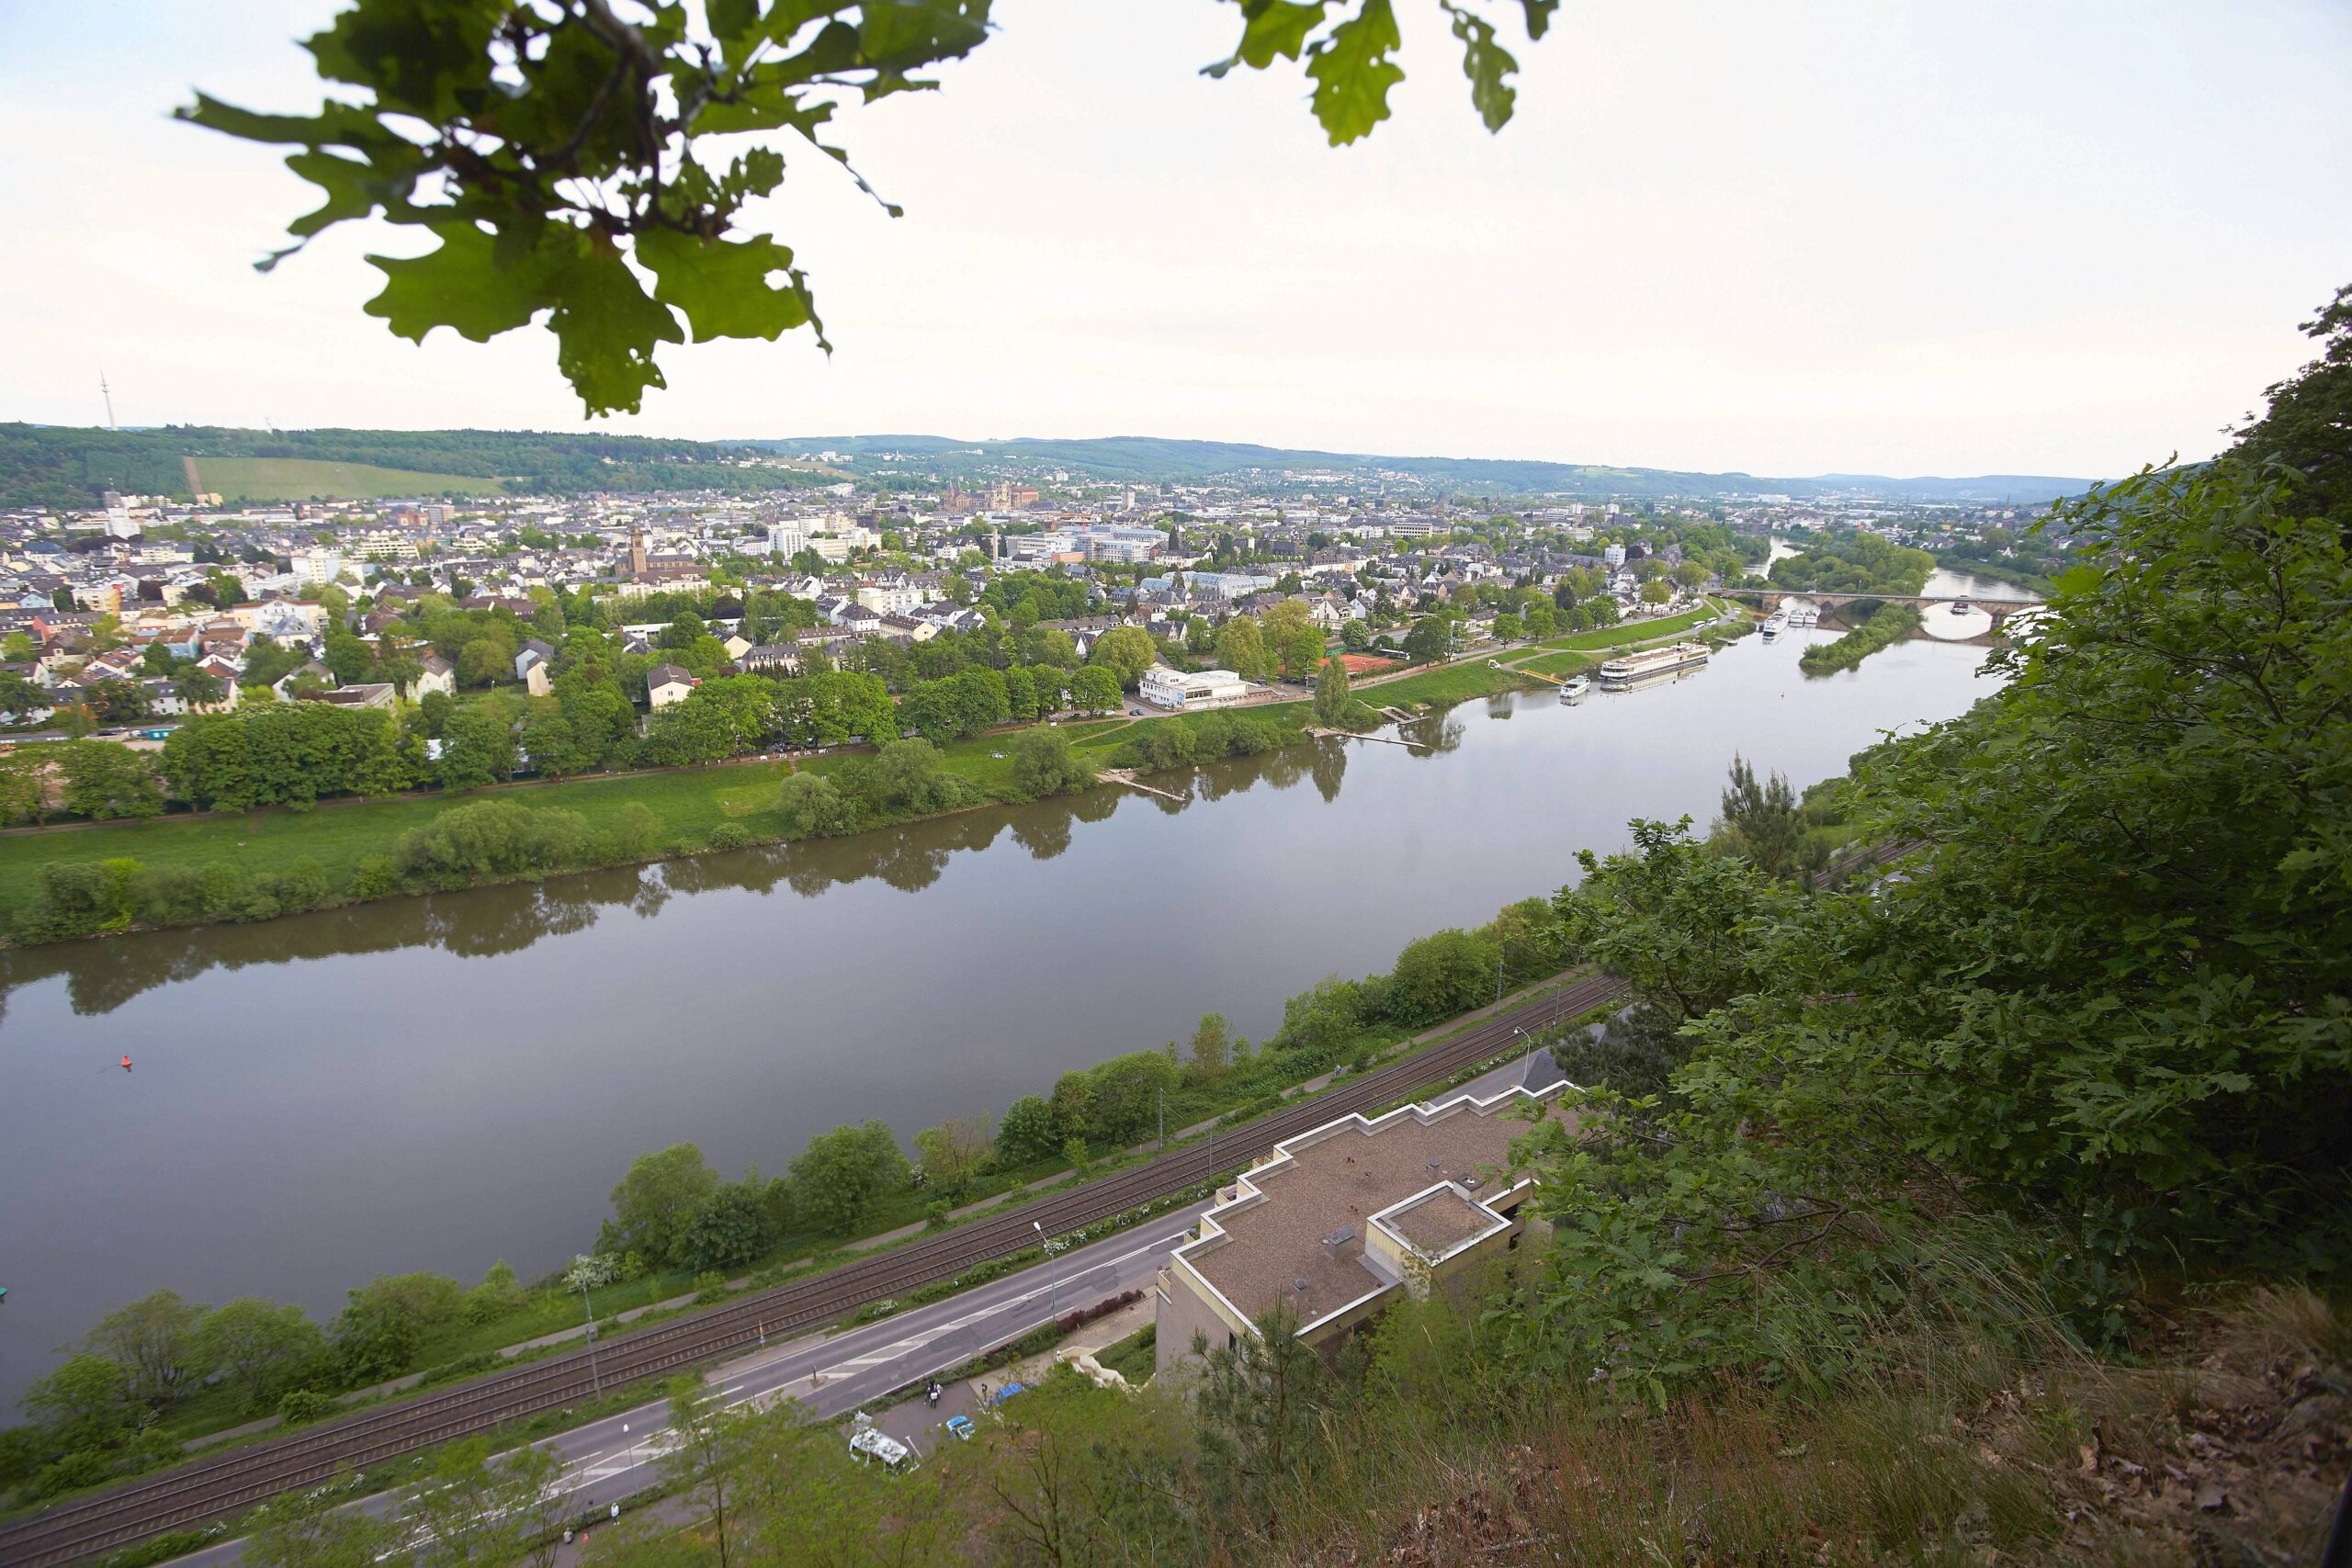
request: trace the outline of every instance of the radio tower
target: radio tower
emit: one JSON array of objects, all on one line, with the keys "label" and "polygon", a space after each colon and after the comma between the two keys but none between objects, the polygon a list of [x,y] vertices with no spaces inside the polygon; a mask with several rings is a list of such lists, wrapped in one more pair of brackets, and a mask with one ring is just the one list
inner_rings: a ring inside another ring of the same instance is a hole
[{"label": "radio tower", "polygon": [[101,365],[100,367],[102,397],[105,404],[109,431],[118,429],[111,403],[110,390]]}]

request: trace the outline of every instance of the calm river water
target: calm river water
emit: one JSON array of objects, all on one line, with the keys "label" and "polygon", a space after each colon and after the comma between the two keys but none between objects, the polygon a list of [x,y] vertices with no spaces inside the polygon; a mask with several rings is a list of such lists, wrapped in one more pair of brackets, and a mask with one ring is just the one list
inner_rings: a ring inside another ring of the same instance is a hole
[{"label": "calm river water", "polygon": [[1710,818],[1735,750],[1803,785],[1837,773],[1883,729],[1957,716],[1985,690],[1980,649],[1908,641],[1826,681],[1798,673],[1804,633],[1767,647],[1749,637],[1687,682],[1564,706],[1544,694],[1471,703],[1408,731],[1431,746],[1327,742],[1154,781],[1191,795],[1184,806],[1108,788],[1071,801],[984,811],[862,838],[359,908],[269,923],[0,953],[0,1399],[9,1402],[103,1311],[163,1284],[201,1302],[260,1293],[329,1315],[373,1273],[430,1269],[470,1280],[501,1256],[530,1277],[592,1242],[610,1189],[635,1153],[692,1139],[723,1169],[781,1168],[813,1133],[881,1116],[904,1134],[957,1113],[993,1113],[1070,1067],[1183,1035],[1211,1008],[1254,1039],[1278,1022],[1282,999],[1324,975],[1384,969],[1405,941],[1569,880],[1576,849],[1622,847],[1629,817]]}]

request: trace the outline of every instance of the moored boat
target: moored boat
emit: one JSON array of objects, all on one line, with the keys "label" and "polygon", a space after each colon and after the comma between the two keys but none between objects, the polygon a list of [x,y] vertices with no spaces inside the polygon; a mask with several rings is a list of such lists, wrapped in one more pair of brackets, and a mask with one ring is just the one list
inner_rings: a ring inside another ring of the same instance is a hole
[{"label": "moored boat", "polygon": [[1679,677],[1703,668],[1711,657],[1710,649],[1702,643],[1686,641],[1647,649],[1604,662],[1598,672],[1598,683],[1605,689],[1623,690]]},{"label": "moored boat", "polygon": [[1559,697],[1562,702],[1572,704],[1579,702],[1589,694],[1592,683],[1589,677],[1578,675],[1563,682],[1559,689]]}]

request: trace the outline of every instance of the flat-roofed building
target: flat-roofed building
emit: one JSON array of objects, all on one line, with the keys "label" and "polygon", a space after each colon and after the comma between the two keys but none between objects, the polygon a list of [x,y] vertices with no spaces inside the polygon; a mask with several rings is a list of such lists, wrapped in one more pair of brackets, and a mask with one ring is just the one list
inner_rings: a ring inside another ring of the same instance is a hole
[{"label": "flat-roofed building", "polygon": [[1141,675],[1138,692],[1145,702],[1162,708],[1183,711],[1230,705],[1246,700],[1250,688],[1236,672],[1221,670],[1184,672],[1157,664]]},{"label": "flat-roofed building", "polygon": [[1507,1169],[1510,1145],[1531,1128],[1514,1108],[1533,1106],[1574,1127],[1574,1112],[1558,1106],[1565,1081],[1533,1089],[1517,1086],[1484,1100],[1464,1094],[1432,1104],[1407,1106],[1373,1120],[1352,1114],[1282,1142],[1226,1190],[1200,1224],[1197,1238],[1177,1248],[1157,1278],[1157,1368],[1162,1370],[1191,1355],[1196,1337],[1211,1348],[1236,1346],[1277,1309],[1295,1318],[1300,1339],[1327,1353],[1403,1291],[1416,1293],[1515,1250],[1532,1221],[1520,1214],[1534,1181]]}]

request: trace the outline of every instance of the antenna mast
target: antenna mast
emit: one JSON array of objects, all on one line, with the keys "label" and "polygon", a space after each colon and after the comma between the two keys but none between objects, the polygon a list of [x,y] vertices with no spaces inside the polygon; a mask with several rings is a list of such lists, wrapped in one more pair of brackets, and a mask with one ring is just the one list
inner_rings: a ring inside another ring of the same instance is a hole
[{"label": "antenna mast", "polygon": [[110,389],[101,365],[100,369],[102,396],[105,405],[108,427],[110,431],[119,429],[111,404]]}]

